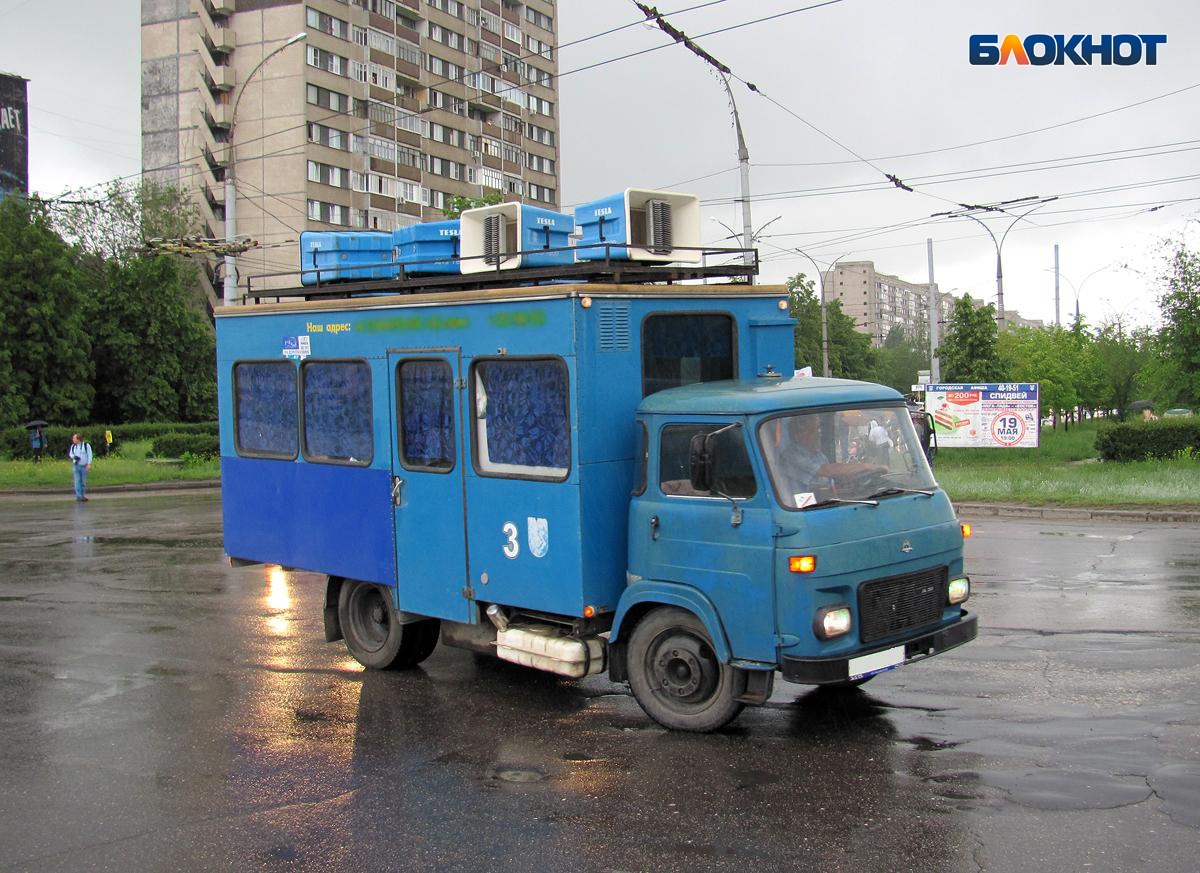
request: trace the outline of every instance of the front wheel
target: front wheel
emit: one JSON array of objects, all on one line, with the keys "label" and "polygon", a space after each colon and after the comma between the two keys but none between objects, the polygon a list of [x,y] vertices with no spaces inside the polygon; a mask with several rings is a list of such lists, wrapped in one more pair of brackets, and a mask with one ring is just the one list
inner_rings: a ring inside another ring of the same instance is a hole
[{"label": "front wheel", "polygon": [[397,621],[386,587],[346,579],[341,586],[338,608],[340,623],[348,650],[353,657],[365,667],[377,669],[401,669],[415,666],[430,655],[438,640],[439,622],[434,619],[402,624]]},{"label": "front wheel", "polygon": [[736,699],[745,679],[733,668],[718,661],[703,623],[692,613],[674,607],[658,607],[637,624],[631,636],[628,651],[628,671],[630,686],[637,701],[648,715],[666,728],[706,733],[726,725],[739,714],[744,705]]}]

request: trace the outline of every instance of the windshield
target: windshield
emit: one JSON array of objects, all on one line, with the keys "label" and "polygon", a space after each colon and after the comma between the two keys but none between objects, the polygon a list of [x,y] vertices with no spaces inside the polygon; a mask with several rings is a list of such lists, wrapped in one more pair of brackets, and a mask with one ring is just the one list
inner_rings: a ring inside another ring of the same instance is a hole
[{"label": "windshield", "polygon": [[802,509],[852,500],[875,500],[912,490],[929,490],[937,487],[908,411],[905,407],[871,407],[844,410],[801,412],[772,418],[759,425],[758,435],[777,498],[786,509]]}]

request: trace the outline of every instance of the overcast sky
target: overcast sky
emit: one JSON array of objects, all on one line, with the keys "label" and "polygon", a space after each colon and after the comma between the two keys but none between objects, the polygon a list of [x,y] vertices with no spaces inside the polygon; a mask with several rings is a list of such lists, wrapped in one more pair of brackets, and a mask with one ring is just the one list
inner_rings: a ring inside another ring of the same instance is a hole
[{"label": "overcast sky", "polygon": [[[1062,273],[1082,289],[1081,310],[1092,324],[1119,313],[1145,323],[1154,315],[1156,248],[1162,237],[1186,232],[1200,199],[1200,87],[1131,108],[1112,110],[1200,84],[1200,6],[1188,0],[961,2],[957,0],[846,0],[707,37],[704,33],[813,4],[817,0],[724,0],[670,19],[766,97],[733,83],[750,153],[754,228],[762,228],[763,280],[777,281],[813,267],[794,250],[801,247],[821,263],[840,257],[874,260],[877,269],[917,282],[927,280],[925,237],[934,238],[936,278],[942,288],[995,299],[995,248],[979,226],[962,219],[896,229],[964,203],[990,202],[1033,195],[1060,197],[1014,228],[1003,248],[1006,306],[1028,317],[1053,319],[1053,244],[1060,244]],[[699,194],[705,202],[705,243],[728,235],[710,216],[740,229],[735,141],[724,88],[702,62],[677,44],[581,72],[572,70],[669,42],[663,34],[645,24],[586,39],[641,18],[631,0],[559,0],[562,203],[566,206],[628,187],[669,187]],[[0,0],[0,69],[30,78],[31,187],[47,194],[139,171],[139,4],[133,0]],[[1166,34],[1156,66],[970,66],[967,40],[974,33]],[[704,0],[659,1],[663,13],[698,5]],[[887,185],[883,173],[894,174],[917,190],[912,194]],[[1074,305],[1074,292],[1062,282],[1064,316]],[[844,193],[816,190],[859,185],[879,189]],[[1011,219],[991,222],[998,236]],[[1062,124],[1107,111],[1101,118]]]}]

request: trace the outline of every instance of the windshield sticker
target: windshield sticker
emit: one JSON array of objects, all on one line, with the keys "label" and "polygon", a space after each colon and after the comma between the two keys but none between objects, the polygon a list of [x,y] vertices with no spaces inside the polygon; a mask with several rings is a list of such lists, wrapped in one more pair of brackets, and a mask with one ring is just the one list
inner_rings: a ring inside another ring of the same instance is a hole
[{"label": "windshield sticker", "polygon": [[798,509],[813,505],[817,502],[815,494],[811,492],[801,492],[793,495],[793,499]]}]

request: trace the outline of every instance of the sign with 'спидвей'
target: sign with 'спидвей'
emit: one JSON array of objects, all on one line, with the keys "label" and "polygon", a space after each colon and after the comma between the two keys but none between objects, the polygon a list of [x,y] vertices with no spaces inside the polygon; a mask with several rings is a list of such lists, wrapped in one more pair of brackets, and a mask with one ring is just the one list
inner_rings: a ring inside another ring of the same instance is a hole
[{"label": "sign with '\u0441\u043f\u0438\u0434\u0432\u0435\u0439'", "polygon": [[939,384],[926,386],[925,409],[931,414],[939,447],[1037,447],[1039,443],[1039,425],[1040,419],[1038,383],[998,383],[994,384]]}]

